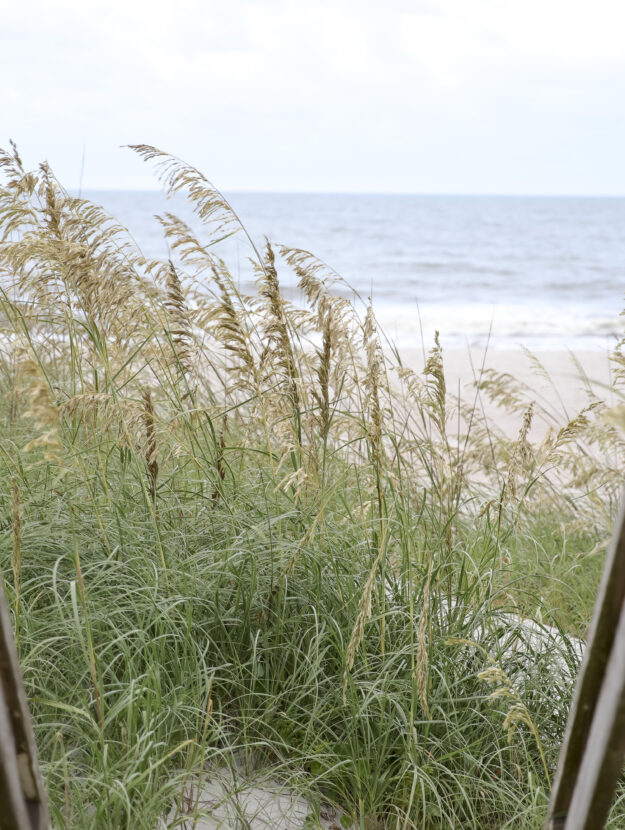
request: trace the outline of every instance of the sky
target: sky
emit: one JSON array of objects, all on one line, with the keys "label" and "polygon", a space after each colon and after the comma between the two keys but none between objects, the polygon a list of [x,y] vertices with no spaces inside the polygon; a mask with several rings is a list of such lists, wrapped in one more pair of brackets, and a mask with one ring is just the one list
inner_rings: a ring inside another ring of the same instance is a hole
[{"label": "sky", "polygon": [[147,189],[158,186],[150,169],[122,144],[151,143],[195,165],[217,186],[226,191],[283,191],[625,195],[625,3],[618,0],[256,0],[20,0],[3,4],[0,28],[0,147],[14,139],[29,167],[46,158],[67,188]]}]

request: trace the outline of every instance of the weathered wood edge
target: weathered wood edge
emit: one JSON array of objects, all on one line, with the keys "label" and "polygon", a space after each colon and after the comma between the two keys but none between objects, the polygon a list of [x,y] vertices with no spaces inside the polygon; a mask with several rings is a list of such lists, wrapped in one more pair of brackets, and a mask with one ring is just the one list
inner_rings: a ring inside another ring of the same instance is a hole
[{"label": "weathered wood edge", "polygon": [[621,614],[610,657],[572,797],[564,830],[595,830],[604,826],[608,816],[625,756],[625,607]]},{"label": "weathered wood edge", "polygon": [[11,625],[0,574],[0,828],[8,830],[48,830],[50,825],[46,795],[38,765],[36,745]]},{"label": "weathered wood edge", "polygon": [[564,826],[571,804],[598,700],[600,694],[625,598],[625,499],[622,495],[619,513],[605,563],[594,611],[585,654],[579,674],[566,728],[556,775],[552,789],[545,830],[558,830]]}]

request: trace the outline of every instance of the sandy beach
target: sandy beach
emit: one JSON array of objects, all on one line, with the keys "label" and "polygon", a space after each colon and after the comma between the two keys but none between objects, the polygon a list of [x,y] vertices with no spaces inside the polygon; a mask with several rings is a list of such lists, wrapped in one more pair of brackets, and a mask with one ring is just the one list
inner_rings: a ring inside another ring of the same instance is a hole
[{"label": "sandy beach", "polygon": [[[540,439],[548,425],[562,426],[578,413],[589,401],[592,394],[615,404],[612,390],[608,389],[613,368],[607,351],[584,351],[573,354],[565,351],[545,351],[532,354],[536,361],[520,347],[515,350],[490,350],[485,355],[483,349],[443,350],[443,355],[447,388],[450,394],[458,394],[466,403],[478,405],[502,429],[514,436],[520,425],[522,416],[508,411],[491,402],[483,392],[478,397],[473,382],[487,369],[513,376],[524,388],[528,403],[533,400],[537,408],[531,435],[532,440]],[[400,354],[405,364],[421,372],[425,363],[421,349],[403,349]]]}]

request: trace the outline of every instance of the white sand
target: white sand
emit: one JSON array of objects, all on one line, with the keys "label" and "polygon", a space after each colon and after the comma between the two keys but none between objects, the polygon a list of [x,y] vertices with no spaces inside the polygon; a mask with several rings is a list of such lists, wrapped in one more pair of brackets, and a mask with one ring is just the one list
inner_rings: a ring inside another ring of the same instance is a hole
[{"label": "white sand", "polygon": [[[316,815],[311,806],[306,800],[265,773],[258,772],[254,775],[246,775],[238,766],[234,771],[224,766],[202,781],[199,799],[194,811],[185,817],[171,813],[166,827],[175,826],[190,830],[232,830],[236,827],[248,827],[252,830],[299,830],[310,825],[310,819]],[[313,824],[321,830],[343,830],[345,813],[325,804],[320,810],[319,821]]]},{"label": "white sand", "polygon": [[[616,403],[608,388],[613,370],[607,351],[577,352],[573,358],[568,352],[560,351],[543,352],[534,354],[552,380],[547,379],[526,353],[520,348],[515,351],[490,350],[485,357],[483,351],[444,350],[443,355],[447,388],[451,395],[459,394],[466,403],[473,405],[474,401],[501,429],[514,436],[521,425],[522,414],[511,413],[490,402],[482,391],[477,398],[473,381],[481,376],[482,368],[510,374],[525,387],[528,403],[533,400],[536,405],[536,414],[530,438],[539,439],[549,423],[560,427],[577,414],[584,405],[588,404],[590,390],[609,403]],[[416,349],[403,349],[400,354],[404,364],[418,371],[422,371],[424,363],[423,353]]]}]

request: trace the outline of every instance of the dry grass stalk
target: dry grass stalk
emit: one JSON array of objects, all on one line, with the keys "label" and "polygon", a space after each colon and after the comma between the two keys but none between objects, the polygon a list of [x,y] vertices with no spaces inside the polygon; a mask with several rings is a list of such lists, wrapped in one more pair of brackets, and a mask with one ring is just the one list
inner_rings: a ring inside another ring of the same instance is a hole
[{"label": "dry grass stalk", "polygon": [[446,385],[441,345],[438,331],[435,331],[435,345],[430,351],[424,369],[424,374],[426,378],[425,389],[425,397],[424,401],[437,428],[441,438],[446,439],[447,410],[446,405]]},{"label": "dry grass stalk", "polygon": [[[35,186],[25,187],[24,180],[26,175],[21,157],[14,141],[10,139],[10,151],[0,150],[0,170],[6,175],[6,188],[13,193],[20,194],[26,193],[30,196]],[[29,182],[33,182],[35,178],[31,176]]]},{"label": "dry grass stalk", "polygon": [[616,387],[622,385],[625,380],[625,338],[621,338],[615,347],[610,359],[614,365],[613,382]]},{"label": "dry grass stalk", "polygon": [[327,308],[323,316],[322,332],[323,332],[322,346],[318,353],[319,362],[316,371],[319,391],[314,390],[313,394],[319,407],[319,414],[318,419],[320,436],[324,445],[327,441],[330,428],[330,392],[329,388],[333,346],[333,322],[331,309]]},{"label": "dry grass stalk", "polygon": [[19,618],[21,587],[21,554],[22,532],[22,512],[20,491],[17,479],[13,476],[12,481],[12,531],[13,543],[11,565],[13,574],[15,597],[14,607],[15,613],[15,638],[17,643],[19,632]]},{"label": "dry grass stalk", "polygon": [[243,229],[239,219],[227,200],[220,192],[199,170],[175,157],[149,145],[129,145],[143,160],[155,163],[157,173],[168,194],[172,195],[179,192],[185,192],[197,216],[204,222],[213,223],[215,234],[229,235]]},{"label": "dry grass stalk", "polygon": [[350,673],[354,664],[356,653],[363,640],[366,622],[371,615],[373,590],[375,585],[378,570],[386,552],[386,526],[380,542],[378,551],[364,586],[359,605],[359,611],[349,641],[345,657],[345,667],[343,679],[343,701],[346,705],[347,687]]},{"label": "dry grass stalk", "polygon": [[[354,422],[344,413],[362,410],[365,394],[361,387],[364,358],[358,347],[358,335],[362,330],[361,321],[348,300],[335,294],[337,288],[349,291],[343,280],[325,264],[308,251],[281,246],[280,250],[287,263],[292,267],[298,279],[298,286],[304,294],[311,309],[310,315],[297,318],[291,313],[290,318],[303,334],[307,327],[321,334],[321,346],[314,349],[314,361],[307,349],[301,349],[298,355],[301,377],[300,390],[310,391],[311,400],[303,400],[303,419],[309,446],[318,448],[318,452],[311,452],[310,456],[318,471],[322,468],[324,479],[327,471],[325,460],[328,441],[335,446],[341,442],[347,443],[354,437]],[[360,460],[356,442],[349,443],[354,456]]]},{"label": "dry grass stalk", "polygon": [[507,372],[499,372],[487,368],[482,371],[479,378],[475,383],[480,391],[486,394],[487,399],[508,411],[520,413],[526,411],[528,403],[524,394],[524,389],[517,379]]},{"label": "dry grass stalk", "polygon": [[261,278],[261,294],[265,301],[265,308],[266,314],[264,324],[268,347],[270,344],[274,347],[270,353],[282,371],[286,381],[288,392],[293,411],[298,421],[300,406],[298,384],[298,371],[290,335],[284,300],[281,293],[275,262],[275,255],[269,242],[267,241],[265,251],[265,258]]},{"label": "dry grass stalk", "polygon": [[380,394],[383,381],[382,358],[374,315],[370,305],[367,310],[363,326],[363,342],[366,358],[366,372],[364,380],[365,398],[365,411],[368,415],[367,430],[367,437],[370,457],[376,481],[376,488],[381,516],[384,508],[384,499],[382,482],[383,474],[384,449],[383,445],[382,410],[380,400]]},{"label": "dry grass stalk", "polygon": [[176,251],[182,262],[196,265],[204,269],[208,262],[212,261],[212,256],[207,246],[202,244],[196,235],[186,222],[170,212],[156,217],[163,229],[165,236],[170,244],[171,251]]},{"label": "dry grass stalk", "polygon": [[224,416],[223,425],[217,445],[216,462],[216,468],[218,480],[211,495],[211,499],[213,503],[213,507],[215,507],[221,491],[221,485],[225,479],[226,473],[224,461],[224,450],[226,445],[225,440],[225,432],[227,424],[227,416]]},{"label": "dry grass stalk", "polygon": [[219,263],[222,267],[212,266],[212,273],[220,293],[220,301],[215,311],[213,332],[217,340],[222,343],[225,349],[236,358],[238,364],[228,369],[229,373],[235,377],[235,386],[260,397],[261,389],[261,381],[256,360],[252,348],[252,333],[245,317],[245,310],[236,307],[233,297],[236,293],[232,285],[232,280],[223,263]]},{"label": "dry grass stalk", "polygon": [[32,419],[39,430],[43,430],[42,434],[28,442],[24,448],[26,452],[42,447],[44,460],[51,463],[62,464],[62,447],[59,433],[57,408],[52,399],[49,385],[42,373],[40,365],[27,354],[20,365],[21,387],[28,400],[28,407],[24,414],[26,418]]},{"label": "dry grass stalk", "polygon": [[519,472],[526,467],[533,457],[531,446],[527,439],[532,423],[534,412],[534,403],[531,402],[524,415],[515,447],[510,462],[503,497],[503,503],[506,504],[518,498],[517,487]]},{"label": "dry grass stalk", "polygon": [[431,718],[428,702],[427,690],[428,682],[428,669],[429,661],[427,635],[430,623],[430,602],[432,567],[432,561],[431,556],[427,576],[423,591],[423,603],[417,629],[417,653],[413,676],[423,711],[427,719]]},{"label": "dry grass stalk", "polygon": [[557,433],[552,450],[552,454],[556,453],[566,444],[578,439],[586,433],[590,425],[589,414],[602,405],[600,401],[594,401],[583,409],[561,429]]},{"label": "dry grass stalk", "polygon": [[[172,325],[169,331],[182,381],[191,373],[191,347],[193,339],[187,306],[181,282],[176,269],[170,259],[166,273],[167,293],[165,303],[165,307]],[[188,395],[188,390],[184,393],[183,398]]]},{"label": "dry grass stalk", "polygon": [[153,503],[156,501],[156,492],[159,469],[157,458],[157,446],[155,422],[155,415],[151,392],[149,389],[143,389],[143,415],[145,431],[144,457],[149,476],[150,496]]}]

